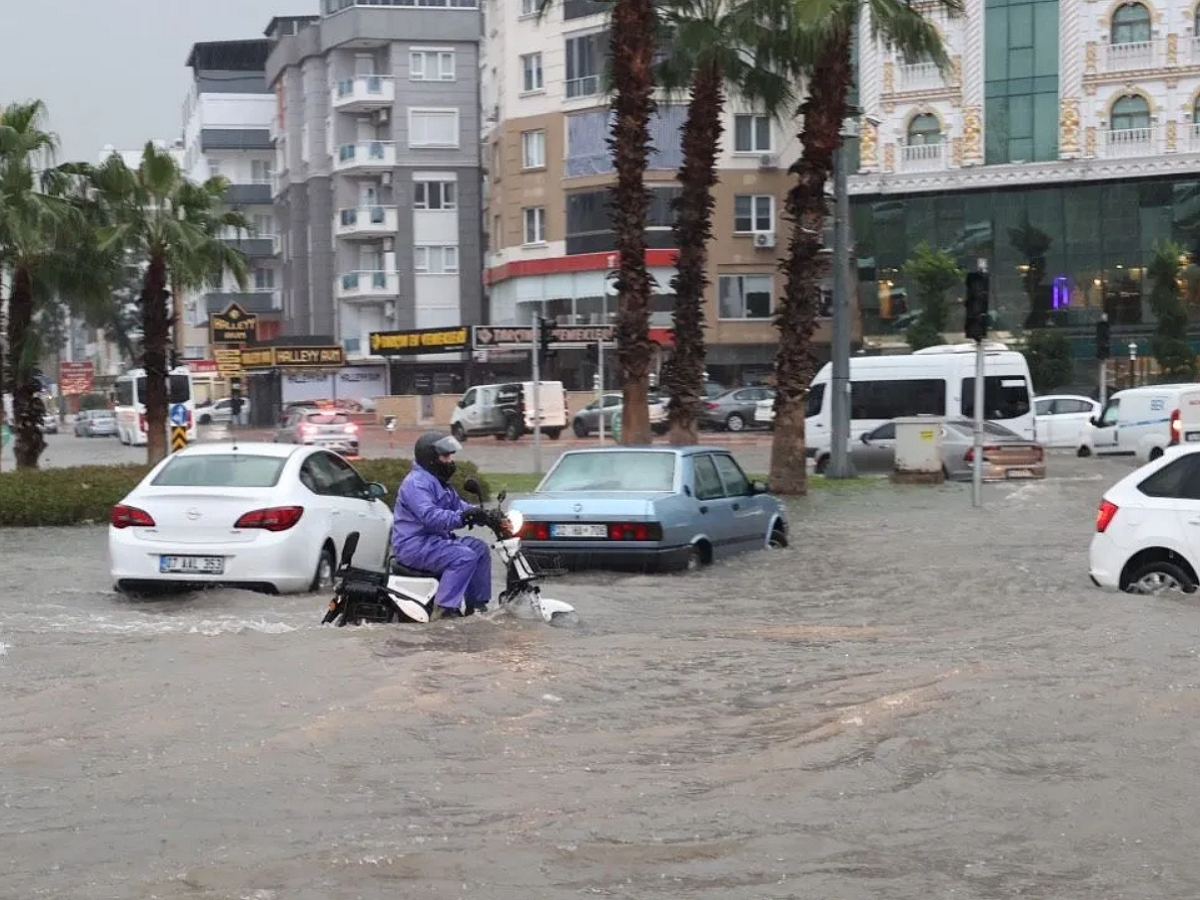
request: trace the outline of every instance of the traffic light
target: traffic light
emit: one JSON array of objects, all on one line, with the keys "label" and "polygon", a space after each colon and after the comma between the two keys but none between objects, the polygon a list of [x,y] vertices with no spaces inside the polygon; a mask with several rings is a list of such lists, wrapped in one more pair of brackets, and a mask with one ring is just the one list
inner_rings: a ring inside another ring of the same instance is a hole
[{"label": "traffic light", "polygon": [[989,310],[989,279],[986,273],[977,271],[966,274],[965,333],[970,340],[981,341],[987,336]]},{"label": "traffic light", "polygon": [[1111,328],[1106,316],[1096,324],[1096,358],[1099,360],[1106,360],[1110,358],[1111,344]]},{"label": "traffic light", "polygon": [[552,345],[554,340],[554,333],[555,324],[553,320],[539,316],[538,321],[538,349],[540,357],[542,360],[553,358],[556,354],[556,350],[552,349]]}]

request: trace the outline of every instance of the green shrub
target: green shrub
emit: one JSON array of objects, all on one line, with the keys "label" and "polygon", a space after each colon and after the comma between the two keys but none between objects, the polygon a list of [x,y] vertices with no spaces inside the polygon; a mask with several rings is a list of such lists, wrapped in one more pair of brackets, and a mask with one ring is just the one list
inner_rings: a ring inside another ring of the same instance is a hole
[{"label": "green shrub", "polygon": [[[111,508],[136,486],[150,469],[144,465],[113,465],[31,470],[0,473],[0,527],[38,527],[108,523]],[[393,505],[397,487],[410,470],[411,462],[403,459],[369,459],[352,463],[365,479],[383,483],[388,490],[386,502]],[[460,489],[465,478],[476,477],[488,492],[488,483],[473,463],[461,461],[453,483]]]}]

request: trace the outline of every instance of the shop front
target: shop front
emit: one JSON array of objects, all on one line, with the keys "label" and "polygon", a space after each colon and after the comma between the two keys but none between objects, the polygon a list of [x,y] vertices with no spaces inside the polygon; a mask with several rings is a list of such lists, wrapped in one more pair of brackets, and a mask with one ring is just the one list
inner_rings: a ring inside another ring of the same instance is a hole
[{"label": "shop front", "polygon": [[[251,425],[264,428],[274,427],[278,423],[285,404],[299,400],[333,400],[338,384],[337,376],[346,368],[344,349],[325,337],[304,338],[289,337],[245,347],[240,350],[240,365],[245,374],[244,389],[251,402]],[[293,400],[285,399],[285,385]]]}]

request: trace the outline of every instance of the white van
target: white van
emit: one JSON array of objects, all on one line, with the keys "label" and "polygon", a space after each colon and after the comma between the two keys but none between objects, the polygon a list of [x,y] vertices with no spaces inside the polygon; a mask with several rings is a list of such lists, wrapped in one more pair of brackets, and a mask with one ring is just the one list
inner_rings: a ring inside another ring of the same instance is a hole
[{"label": "white van", "polygon": [[1078,455],[1117,455],[1134,456],[1143,462],[1159,458],[1167,447],[1179,444],[1200,442],[1200,384],[1185,383],[1131,388],[1117,392],[1110,397],[1101,413],[1082,434]]},{"label": "white van", "polygon": [[[948,417],[974,417],[975,343],[934,346],[904,355],[850,358],[851,397],[850,441],[860,440],[862,435],[897,417],[921,415]],[[1036,440],[1036,422],[1033,407],[1031,378],[1025,357],[1001,343],[985,342],[984,400],[987,419],[1029,440]],[[816,459],[819,471],[830,452],[832,404],[830,398],[831,364],[824,365],[814,378],[808,395],[806,432],[807,456]]]},{"label": "white van", "polygon": [[[474,386],[465,392],[451,415],[450,428],[453,435],[462,442],[471,436],[494,435],[499,439],[517,440],[523,435],[532,432],[534,426],[533,381]],[[538,381],[538,398],[541,431],[551,439],[558,439],[568,424],[569,414],[566,390],[561,381]]]}]

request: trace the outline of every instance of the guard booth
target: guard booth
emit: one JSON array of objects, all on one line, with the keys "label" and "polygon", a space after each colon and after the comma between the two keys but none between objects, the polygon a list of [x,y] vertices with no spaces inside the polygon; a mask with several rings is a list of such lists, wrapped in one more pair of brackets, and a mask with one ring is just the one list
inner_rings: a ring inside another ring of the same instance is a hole
[{"label": "guard booth", "polygon": [[292,336],[254,344],[241,349],[241,366],[245,374],[243,384],[244,392],[250,401],[250,423],[255,428],[274,428],[278,426],[283,408],[282,384],[284,375],[290,373],[323,373],[327,375],[340,369],[345,365],[344,349],[325,336],[306,337]]}]

